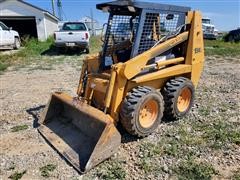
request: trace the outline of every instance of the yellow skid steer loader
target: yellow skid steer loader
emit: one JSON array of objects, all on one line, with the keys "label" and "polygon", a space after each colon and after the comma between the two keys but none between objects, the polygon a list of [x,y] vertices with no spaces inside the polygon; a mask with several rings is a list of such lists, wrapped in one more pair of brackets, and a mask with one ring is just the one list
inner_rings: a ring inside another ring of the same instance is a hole
[{"label": "yellow skid steer loader", "polygon": [[187,7],[131,1],[116,1],[97,5],[97,9],[110,13],[104,37],[102,51],[97,55],[88,56],[84,61],[82,68],[76,98],[61,92],[53,93],[40,121],[39,131],[52,146],[62,155],[81,173],[86,172],[116,152],[121,142],[121,136],[116,127],[119,121],[129,134],[144,137],[153,132],[158,126],[163,118],[167,120],[176,120],[186,115],[193,105],[194,93],[203,68],[204,56],[203,37],[201,15],[199,11],[192,11]]}]

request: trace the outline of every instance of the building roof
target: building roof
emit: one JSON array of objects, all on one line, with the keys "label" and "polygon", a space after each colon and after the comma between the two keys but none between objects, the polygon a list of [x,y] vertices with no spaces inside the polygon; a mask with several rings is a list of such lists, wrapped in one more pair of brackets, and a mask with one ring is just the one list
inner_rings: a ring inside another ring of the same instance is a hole
[{"label": "building roof", "polygon": [[[22,0],[15,0],[17,1],[31,7],[38,10],[42,12],[51,18],[57,21],[59,21],[58,17],[57,17],[48,11],[36,6]],[[0,4],[1,3],[5,1],[8,1],[6,0],[0,0]]]},{"label": "building roof", "polygon": [[97,4],[97,9],[103,10],[104,8],[109,6],[110,7],[124,8],[130,6],[139,9],[149,9],[153,10],[153,9],[157,10],[168,11],[185,12],[187,12],[192,8],[188,7],[180,6],[164,4],[155,3],[145,2],[138,1],[132,0],[116,0],[118,1],[114,1],[105,3]]},{"label": "building roof", "polygon": [[92,18],[88,16],[85,16],[81,18],[81,21],[87,22],[91,22],[94,21],[92,22],[97,23],[99,22],[95,19],[92,19]]}]

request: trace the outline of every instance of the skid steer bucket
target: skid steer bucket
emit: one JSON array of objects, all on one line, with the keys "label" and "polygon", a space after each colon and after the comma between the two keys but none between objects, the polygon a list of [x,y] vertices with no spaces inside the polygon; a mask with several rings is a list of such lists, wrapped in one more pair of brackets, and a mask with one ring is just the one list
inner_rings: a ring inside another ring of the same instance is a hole
[{"label": "skid steer bucket", "polygon": [[114,125],[111,117],[105,114],[101,111],[64,93],[54,93],[51,98],[44,112],[43,117],[41,117],[39,131],[48,142],[62,155],[81,173],[83,173],[87,171],[109,157],[116,152],[120,144],[121,140],[120,134]]}]

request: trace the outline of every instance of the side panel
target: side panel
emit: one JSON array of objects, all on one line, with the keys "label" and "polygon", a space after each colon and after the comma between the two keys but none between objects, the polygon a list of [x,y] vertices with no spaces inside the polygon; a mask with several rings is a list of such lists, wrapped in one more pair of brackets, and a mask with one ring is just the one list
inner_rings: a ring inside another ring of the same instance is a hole
[{"label": "side panel", "polygon": [[192,65],[192,68],[191,79],[195,87],[196,87],[198,83],[203,69],[204,61],[204,44],[203,40],[202,23],[202,17],[200,12],[198,11],[193,11],[195,12],[190,12],[188,13],[187,22],[191,24],[191,27],[189,37],[187,52],[186,60],[186,64]]},{"label": "side panel", "polygon": [[126,88],[127,80],[125,77],[121,76],[120,71],[121,67],[122,69],[122,64],[118,63],[115,67],[113,67],[117,74],[113,91],[111,101],[110,109],[110,113],[111,117],[115,120],[115,124],[119,119],[119,114],[120,106],[124,98],[124,93]]}]

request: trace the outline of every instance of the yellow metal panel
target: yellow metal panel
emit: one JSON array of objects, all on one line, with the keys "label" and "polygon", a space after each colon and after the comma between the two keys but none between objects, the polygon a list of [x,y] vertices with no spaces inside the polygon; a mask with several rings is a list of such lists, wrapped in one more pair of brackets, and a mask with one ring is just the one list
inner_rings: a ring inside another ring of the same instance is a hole
[{"label": "yellow metal panel", "polygon": [[191,72],[192,68],[192,66],[191,65],[187,65],[179,64],[181,65],[176,65],[171,67],[160,70],[156,72],[149,73],[145,75],[143,75],[132,80],[133,81],[136,83],[141,83],[154,80],[157,79],[164,78],[172,76],[176,76],[182,74],[188,73]]},{"label": "yellow metal panel", "polygon": [[115,122],[116,124],[119,119],[119,116],[120,106],[124,98],[124,94],[127,82],[127,80],[126,78],[121,76],[120,73],[120,69],[121,71],[123,63],[119,63],[115,65],[113,65],[112,69],[116,71],[117,73],[115,81],[115,83],[113,91],[111,95],[111,99],[110,110],[109,112],[111,117],[115,120]]},{"label": "yellow metal panel", "polygon": [[105,108],[109,108],[112,96],[114,86],[116,79],[116,71],[113,69],[111,73],[111,76],[108,87],[105,99]]},{"label": "yellow metal panel", "polygon": [[192,68],[191,79],[195,87],[197,86],[199,80],[203,69],[204,57],[204,44],[203,40],[202,23],[202,17],[200,12],[199,11],[195,11],[193,12],[189,12],[188,15],[188,21],[191,22],[191,26],[188,44],[186,60],[186,64],[192,64]]},{"label": "yellow metal panel", "polygon": [[87,61],[88,74],[89,73],[97,73],[99,69],[100,63],[99,61],[100,59],[98,54],[93,55],[87,56],[85,61]]},{"label": "yellow metal panel", "polygon": [[109,83],[109,80],[98,78],[92,78],[92,80],[90,84],[90,87],[96,91],[103,92],[101,93],[106,93],[107,88]]},{"label": "yellow metal panel", "polygon": [[153,87],[151,88],[159,89],[159,90],[164,86],[166,82],[169,78],[160,78],[162,79],[151,80],[153,81],[148,81],[140,83],[137,83],[133,81],[128,81],[126,91],[125,97],[127,93],[127,92],[131,91],[134,87],[140,86],[144,86]]}]

